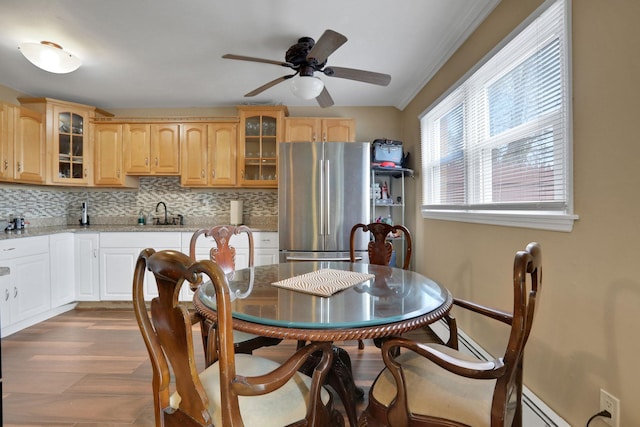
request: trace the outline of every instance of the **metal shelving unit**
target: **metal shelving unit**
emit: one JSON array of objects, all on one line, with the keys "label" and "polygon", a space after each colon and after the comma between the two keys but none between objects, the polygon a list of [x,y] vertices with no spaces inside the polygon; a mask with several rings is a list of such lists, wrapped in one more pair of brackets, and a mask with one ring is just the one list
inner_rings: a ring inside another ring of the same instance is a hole
[{"label": "metal shelving unit", "polygon": [[[398,224],[405,225],[405,177],[413,177],[413,170],[405,168],[392,168],[373,166],[371,168],[371,182],[372,186],[371,205],[371,223],[381,219],[391,218],[394,224]],[[403,238],[398,238],[393,241],[394,246],[398,255],[395,266],[400,265],[404,262],[405,243]],[[389,199],[377,199],[374,190],[374,186],[377,182],[381,188],[386,181]],[[398,243],[403,246],[397,247]]]}]

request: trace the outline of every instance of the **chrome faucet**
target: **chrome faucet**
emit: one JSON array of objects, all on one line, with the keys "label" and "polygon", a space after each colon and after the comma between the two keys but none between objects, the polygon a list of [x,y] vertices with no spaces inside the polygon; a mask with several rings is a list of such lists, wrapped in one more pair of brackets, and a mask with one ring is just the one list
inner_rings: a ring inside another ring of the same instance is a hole
[{"label": "chrome faucet", "polygon": [[[158,212],[158,207],[161,205],[165,206],[164,207],[164,221],[163,225],[167,225],[168,223],[167,208],[165,203],[161,201],[156,206],[155,211]],[[160,225],[160,222],[158,218],[157,221],[157,225]]]}]

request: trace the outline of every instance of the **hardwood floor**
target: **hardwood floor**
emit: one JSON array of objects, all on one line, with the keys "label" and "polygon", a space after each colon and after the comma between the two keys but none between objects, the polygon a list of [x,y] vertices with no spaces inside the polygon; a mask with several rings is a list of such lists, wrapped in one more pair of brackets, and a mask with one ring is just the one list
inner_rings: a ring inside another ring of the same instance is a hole
[{"label": "hardwood floor", "polygon": [[[2,339],[3,407],[4,427],[20,426],[57,427],[148,427],[154,425],[151,390],[151,370],[146,350],[131,309],[101,309],[91,308],[73,310]],[[368,392],[368,386],[383,366],[378,350],[371,341],[365,341],[365,350],[358,350],[356,341],[340,343],[350,354],[357,384]],[[256,354],[280,360],[295,348],[295,342],[284,342],[277,346],[258,350]],[[412,334],[418,339],[431,339],[427,331],[422,330]],[[202,354],[200,340],[195,340],[196,354]],[[366,399],[359,403],[359,412],[366,406]],[[336,406],[340,407],[340,400],[336,397]]]}]

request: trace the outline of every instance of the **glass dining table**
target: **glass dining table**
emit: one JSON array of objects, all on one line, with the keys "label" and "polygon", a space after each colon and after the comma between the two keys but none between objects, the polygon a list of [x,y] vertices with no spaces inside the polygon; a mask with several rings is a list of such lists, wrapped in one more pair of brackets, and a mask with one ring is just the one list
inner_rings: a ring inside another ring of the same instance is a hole
[{"label": "glass dining table", "polygon": [[[365,339],[381,339],[414,330],[434,322],[448,313],[452,305],[452,296],[448,290],[429,278],[415,272],[387,266],[336,261],[319,261],[315,262],[294,262],[252,267],[238,270],[228,274],[234,329],[262,336],[302,341],[319,341],[330,342]],[[370,278],[326,297],[318,296],[304,291],[277,287],[274,283],[324,269],[338,270],[373,275]],[[362,391],[356,388],[352,376],[349,356],[345,350],[335,346],[333,367],[327,378],[329,383],[336,391],[345,407],[351,426],[356,424],[355,398],[361,397]],[[211,283],[203,283],[194,296],[194,306],[202,316],[213,321],[217,319],[215,297]]]}]

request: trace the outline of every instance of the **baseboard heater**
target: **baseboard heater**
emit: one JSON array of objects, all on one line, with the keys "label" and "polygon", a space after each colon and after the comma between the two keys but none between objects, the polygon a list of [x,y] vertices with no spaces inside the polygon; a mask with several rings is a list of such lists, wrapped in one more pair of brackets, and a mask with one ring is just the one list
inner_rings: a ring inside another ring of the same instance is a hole
[{"label": "baseboard heater", "polygon": [[[523,427],[570,427],[572,426],[559,416],[530,390],[523,384]],[[493,359],[493,357],[461,330],[458,331],[459,341],[459,347],[460,351],[469,354],[486,361]],[[449,336],[449,329],[447,324],[441,320],[429,326],[445,343]]]}]

